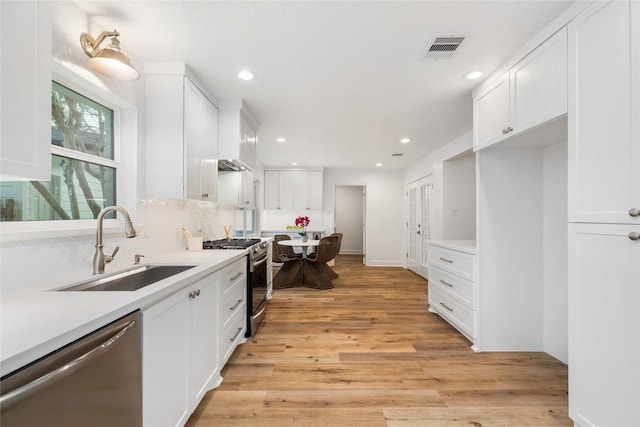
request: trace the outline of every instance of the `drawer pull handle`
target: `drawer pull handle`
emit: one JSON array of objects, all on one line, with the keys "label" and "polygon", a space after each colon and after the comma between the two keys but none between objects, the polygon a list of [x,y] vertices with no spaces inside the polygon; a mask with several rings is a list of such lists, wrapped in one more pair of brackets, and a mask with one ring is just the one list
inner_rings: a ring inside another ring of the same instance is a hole
[{"label": "drawer pull handle", "polygon": [[239,336],[243,329],[244,328],[238,328],[238,330],[235,335],[231,338],[230,339],[231,342],[235,341],[238,336]]},{"label": "drawer pull handle", "polygon": [[637,241],[635,240],[640,240],[640,233],[636,232],[630,232],[628,236],[630,240],[632,240]]},{"label": "drawer pull handle", "polygon": [[442,306],[449,311],[451,312],[455,311],[453,309],[449,307],[445,304],[441,302],[440,303],[441,307]]},{"label": "drawer pull handle", "polygon": [[238,273],[231,277],[230,280],[230,281],[234,281],[243,275],[243,273],[242,272],[238,272]]},{"label": "drawer pull handle", "polygon": [[231,308],[230,306],[230,311],[232,311],[236,309],[243,301],[243,299],[238,299],[240,300],[237,300],[236,304],[234,304]]},{"label": "drawer pull handle", "polygon": [[439,280],[439,282],[445,285],[453,288],[454,286],[454,285],[447,282],[443,280]]},{"label": "drawer pull handle", "polygon": [[637,217],[640,216],[640,209],[636,208],[633,208],[628,211],[629,216],[633,217]]},{"label": "drawer pull handle", "polygon": [[440,257],[439,259],[442,261],[449,263],[453,263],[454,261],[444,258]]}]

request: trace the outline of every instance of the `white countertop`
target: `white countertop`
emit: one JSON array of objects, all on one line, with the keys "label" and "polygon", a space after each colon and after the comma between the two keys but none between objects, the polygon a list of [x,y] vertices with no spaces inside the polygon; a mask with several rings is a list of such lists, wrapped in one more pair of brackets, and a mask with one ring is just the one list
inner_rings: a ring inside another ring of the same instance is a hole
[{"label": "white countertop", "polygon": [[[144,259],[144,264],[169,264],[198,265],[193,268],[138,290],[125,292],[86,292],[78,291],[58,292],[50,290],[63,287],[59,285],[46,290],[37,289],[14,291],[2,294],[0,304],[0,375],[3,376],[133,311],[144,308],[169,295],[188,286],[215,271],[246,255],[247,251],[243,250],[207,250],[196,252],[182,251]],[[108,271],[107,265],[107,275],[117,271]],[[94,276],[88,275],[87,280]]]},{"label": "white countertop", "polygon": [[477,253],[476,248],[476,240],[428,240],[428,244],[462,252],[475,255]]}]

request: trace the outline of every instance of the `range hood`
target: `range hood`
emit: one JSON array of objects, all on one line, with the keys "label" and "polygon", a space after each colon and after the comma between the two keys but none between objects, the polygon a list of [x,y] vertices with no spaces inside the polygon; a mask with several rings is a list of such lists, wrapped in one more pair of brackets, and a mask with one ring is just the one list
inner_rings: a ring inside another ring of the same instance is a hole
[{"label": "range hood", "polygon": [[252,170],[239,160],[227,159],[218,159],[218,171],[227,171],[234,172],[248,170]]}]

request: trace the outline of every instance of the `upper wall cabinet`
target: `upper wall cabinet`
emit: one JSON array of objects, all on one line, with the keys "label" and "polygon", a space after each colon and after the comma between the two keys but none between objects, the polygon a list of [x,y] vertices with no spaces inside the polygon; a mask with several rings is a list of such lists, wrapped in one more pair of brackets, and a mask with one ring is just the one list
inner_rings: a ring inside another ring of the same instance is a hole
[{"label": "upper wall cabinet", "polygon": [[[616,1],[612,2],[597,2],[569,24],[569,68],[570,72],[569,103],[569,222],[623,223],[640,224],[640,218],[640,34],[639,16],[640,3]],[[615,39],[615,48],[611,48],[608,43]]]},{"label": "upper wall cabinet", "polygon": [[249,170],[243,170],[239,171],[218,171],[218,203],[222,204],[246,207],[254,207],[254,202],[253,171]]},{"label": "upper wall cabinet", "polygon": [[217,187],[217,155],[218,109],[195,85],[184,73],[185,68],[183,63],[169,68],[151,65],[145,67],[146,76],[147,118],[147,155],[146,170],[147,198],[186,198],[211,201],[216,201]]},{"label": "upper wall cabinet", "polygon": [[250,169],[254,169],[256,165],[256,147],[258,139],[257,130],[258,126],[244,102],[240,100],[222,100],[220,108],[220,122],[219,143],[218,152],[220,160],[225,160],[238,161],[244,166]]},{"label": "upper wall cabinet", "polygon": [[478,150],[500,141],[522,133],[535,127],[567,113],[567,30],[563,28],[496,80],[481,88],[474,96],[473,104],[474,108],[474,150]]},{"label": "upper wall cabinet", "polygon": [[267,170],[265,173],[265,195],[264,200],[265,206],[265,210],[293,210],[297,211],[306,210],[321,210],[323,198],[323,170]]},{"label": "upper wall cabinet", "polygon": [[1,172],[0,179],[7,180],[51,180],[51,135],[52,45],[51,2],[9,2],[1,1],[0,6],[0,38],[2,45],[0,52],[0,74],[1,78],[0,95],[0,168]]}]

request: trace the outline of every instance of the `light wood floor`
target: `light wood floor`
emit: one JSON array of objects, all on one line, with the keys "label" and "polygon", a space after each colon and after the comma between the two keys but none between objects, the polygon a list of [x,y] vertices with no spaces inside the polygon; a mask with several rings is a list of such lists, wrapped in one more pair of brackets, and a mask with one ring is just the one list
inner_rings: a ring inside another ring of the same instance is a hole
[{"label": "light wood floor", "polygon": [[522,426],[528,425],[547,426],[572,425],[567,415],[567,366],[543,353],[475,353],[469,348],[470,343],[437,316],[427,311],[427,281],[409,271],[399,268],[363,267],[359,256],[339,256],[334,269],[340,274],[331,290],[296,288],[276,291],[269,305],[267,319],[255,338],[237,348],[222,373],[224,380],[219,388],[207,394],[187,425],[194,426]]}]

